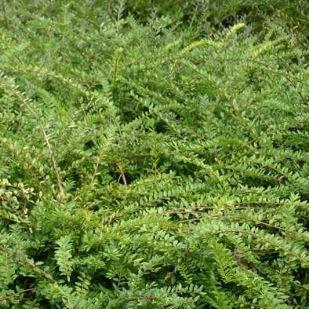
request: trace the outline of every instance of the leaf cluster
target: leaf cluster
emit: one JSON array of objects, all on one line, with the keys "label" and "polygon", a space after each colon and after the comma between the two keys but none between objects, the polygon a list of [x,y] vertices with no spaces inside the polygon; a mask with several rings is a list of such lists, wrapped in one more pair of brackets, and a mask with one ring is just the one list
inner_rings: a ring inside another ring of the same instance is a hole
[{"label": "leaf cluster", "polygon": [[[213,2],[209,1],[209,16],[221,15],[220,22],[212,22],[208,36],[201,29],[205,20],[198,13],[189,27],[180,17],[187,9],[167,9],[164,1],[127,1],[116,5],[114,1],[3,1],[0,40],[0,279],[0,308],[270,308],[305,308],[308,304],[308,246],[309,146],[308,69],[306,63],[307,52],[301,31],[290,32],[265,15],[269,25],[262,31],[254,24],[238,22],[223,29],[222,15]],[[232,0],[220,8],[232,14],[244,4]],[[160,9],[145,21],[141,16],[156,6]],[[252,16],[255,1],[248,1],[249,11],[241,16]],[[286,6],[282,6],[290,21],[296,19]],[[196,7],[204,2],[195,0],[185,2]],[[269,1],[261,1],[260,8],[270,8]]]}]

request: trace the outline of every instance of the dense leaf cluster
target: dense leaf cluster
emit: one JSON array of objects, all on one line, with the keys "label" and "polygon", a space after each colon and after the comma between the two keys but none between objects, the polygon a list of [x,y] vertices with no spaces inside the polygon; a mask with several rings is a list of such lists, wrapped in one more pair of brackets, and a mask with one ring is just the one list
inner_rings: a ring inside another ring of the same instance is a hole
[{"label": "dense leaf cluster", "polygon": [[244,1],[172,1],[175,6],[167,7],[165,1],[39,1],[3,1],[1,15],[0,72],[0,308],[7,308],[240,308],[305,308],[308,304],[308,248],[309,144],[308,69],[306,65],[304,7],[301,1]]}]

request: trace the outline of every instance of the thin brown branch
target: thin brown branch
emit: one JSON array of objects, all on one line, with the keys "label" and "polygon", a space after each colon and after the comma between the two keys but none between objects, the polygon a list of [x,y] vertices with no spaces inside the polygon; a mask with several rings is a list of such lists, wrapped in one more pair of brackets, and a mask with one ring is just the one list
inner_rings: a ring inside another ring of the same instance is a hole
[{"label": "thin brown branch", "polygon": [[16,86],[11,84],[6,77],[7,76],[2,75],[2,77],[5,81],[5,84],[19,100],[32,114],[37,120],[40,128],[42,132],[43,138],[46,144],[51,159],[54,172],[57,180],[57,184],[59,192],[59,196],[61,200],[62,199],[64,195],[64,191],[60,174],[60,170],[57,164],[53,151],[51,144],[49,141],[48,135],[43,125],[40,117],[36,110],[29,104],[30,99],[27,98],[22,92],[18,90]]}]

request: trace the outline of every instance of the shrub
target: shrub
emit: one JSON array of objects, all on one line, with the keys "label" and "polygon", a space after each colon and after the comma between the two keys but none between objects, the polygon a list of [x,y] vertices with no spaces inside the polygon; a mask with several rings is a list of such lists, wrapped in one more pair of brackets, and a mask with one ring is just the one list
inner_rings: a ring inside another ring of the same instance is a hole
[{"label": "shrub", "polygon": [[308,123],[306,51],[297,39],[298,33],[288,34],[274,23],[264,34],[241,22],[207,37],[197,37],[194,28],[178,27],[172,17],[162,13],[143,23],[129,14],[115,18],[106,8],[109,2],[77,1],[64,3],[60,1],[17,1],[6,4],[2,13],[0,99],[1,103],[0,208],[0,303],[2,308],[250,308],[305,308],[308,291]]}]

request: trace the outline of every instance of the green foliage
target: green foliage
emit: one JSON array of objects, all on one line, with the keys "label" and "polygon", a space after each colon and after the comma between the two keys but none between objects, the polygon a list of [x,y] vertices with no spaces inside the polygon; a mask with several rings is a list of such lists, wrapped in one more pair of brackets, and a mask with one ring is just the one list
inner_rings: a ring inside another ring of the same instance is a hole
[{"label": "green foliage", "polygon": [[[300,24],[302,8],[287,0],[274,12],[280,2],[259,1],[241,1],[209,1],[207,14],[199,9],[205,1],[175,1],[170,9],[164,1],[56,1],[3,1],[1,22],[0,131],[0,308],[260,308],[305,308],[308,304],[308,250],[309,143],[308,73],[303,26],[290,32],[285,26]],[[226,16],[235,16],[229,28],[223,29]],[[257,4],[262,17],[254,23]],[[280,27],[275,20],[280,16],[286,17]],[[266,26],[260,30],[262,19]],[[192,13],[186,22],[187,11]]]},{"label": "green foliage", "polygon": [[[284,27],[286,31],[297,30],[299,40],[301,35],[306,36],[309,30],[308,25],[308,12],[309,8],[308,1],[302,0],[275,0],[271,1],[267,0],[199,0],[175,0],[171,1],[159,0],[113,0],[108,2],[107,9],[115,18],[122,16],[127,16],[131,14],[142,22],[146,22],[155,15],[163,16],[167,15],[173,19],[178,26],[190,27],[191,31],[196,30],[200,33],[213,33],[217,31],[229,27],[241,19],[253,27],[255,32],[263,32],[274,24]],[[101,1],[94,1],[94,3],[101,3]]]}]

